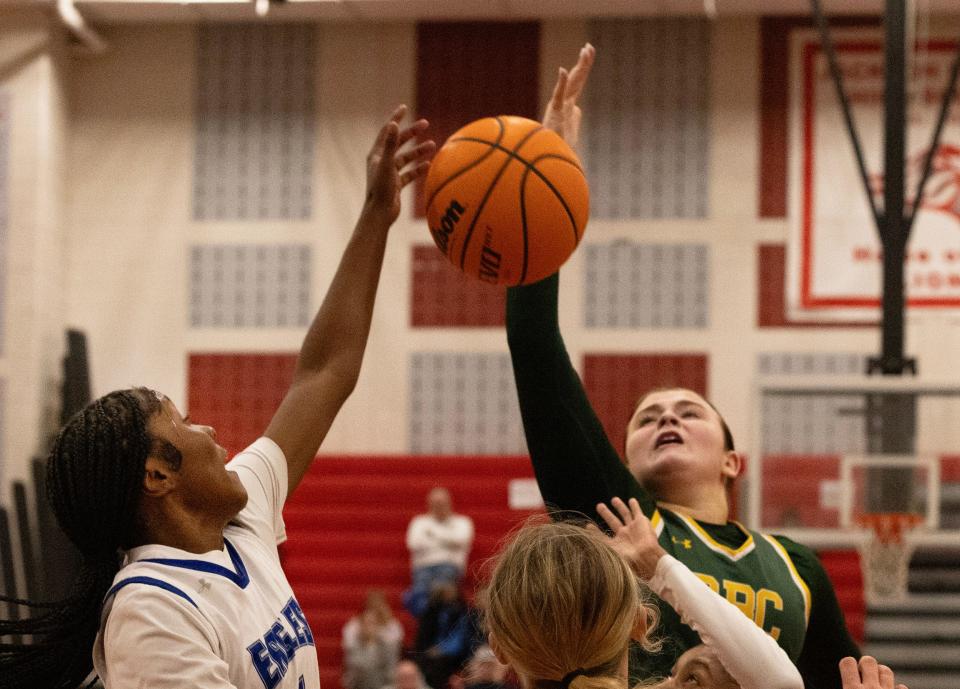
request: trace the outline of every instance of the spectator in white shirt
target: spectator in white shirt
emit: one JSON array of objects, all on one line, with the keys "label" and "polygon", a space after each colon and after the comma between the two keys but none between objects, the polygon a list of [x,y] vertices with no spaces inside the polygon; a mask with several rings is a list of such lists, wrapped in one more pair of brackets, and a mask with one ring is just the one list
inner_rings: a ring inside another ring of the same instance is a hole
[{"label": "spectator in white shirt", "polygon": [[419,618],[425,610],[433,587],[444,582],[459,583],[463,576],[474,535],[473,521],[468,517],[454,513],[450,494],[445,488],[437,487],[430,491],[427,500],[428,512],[412,518],[407,530],[406,542],[411,558],[411,586],[403,595],[404,606],[414,617]]}]

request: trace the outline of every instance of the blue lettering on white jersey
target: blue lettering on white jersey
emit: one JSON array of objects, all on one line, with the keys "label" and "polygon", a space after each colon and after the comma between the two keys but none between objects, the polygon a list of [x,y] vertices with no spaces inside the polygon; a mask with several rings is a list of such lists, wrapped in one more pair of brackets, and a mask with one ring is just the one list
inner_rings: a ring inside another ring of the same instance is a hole
[{"label": "blue lettering on white jersey", "polygon": [[283,678],[298,649],[304,646],[314,646],[314,638],[303,612],[295,598],[290,598],[273,624],[259,639],[247,647],[254,667],[266,689],[275,689]]}]

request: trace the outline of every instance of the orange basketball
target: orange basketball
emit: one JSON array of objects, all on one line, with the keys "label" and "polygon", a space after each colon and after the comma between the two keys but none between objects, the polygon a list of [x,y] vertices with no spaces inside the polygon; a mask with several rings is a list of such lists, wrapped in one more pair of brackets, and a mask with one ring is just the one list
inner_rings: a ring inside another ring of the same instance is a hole
[{"label": "orange basketball", "polygon": [[582,236],[589,212],[589,189],[578,157],[559,135],[532,120],[510,115],[477,120],[455,132],[435,155],[426,181],[425,192],[428,224],[436,245],[453,264],[470,276],[495,284],[516,285],[534,283],[556,272],[576,248]]}]

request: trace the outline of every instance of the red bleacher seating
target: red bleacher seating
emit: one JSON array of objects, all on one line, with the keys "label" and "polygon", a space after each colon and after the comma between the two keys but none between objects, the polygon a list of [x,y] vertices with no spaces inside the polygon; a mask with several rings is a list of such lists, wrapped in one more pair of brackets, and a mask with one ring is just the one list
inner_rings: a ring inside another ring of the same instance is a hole
[{"label": "red bleacher seating", "polygon": [[289,541],[280,549],[285,571],[309,620],[316,639],[323,689],[340,689],[341,654],[340,637],[343,624],[361,608],[368,588],[381,588],[407,631],[407,643],[411,642],[415,623],[401,608],[400,595],[409,583],[409,559],[405,544],[406,527],[412,517],[425,511],[425,498],[430,489],[440,484],[450,490],[456,511],[471,516],[477,531],[467,571],[466,588],[470,595],[481,565],[493,554],[506,533],[530,516],[531,510],[511,510],[508,504],[508,485],[513,478],[533,478],[529,459],[525,457],[320,457],[283,510]]}]

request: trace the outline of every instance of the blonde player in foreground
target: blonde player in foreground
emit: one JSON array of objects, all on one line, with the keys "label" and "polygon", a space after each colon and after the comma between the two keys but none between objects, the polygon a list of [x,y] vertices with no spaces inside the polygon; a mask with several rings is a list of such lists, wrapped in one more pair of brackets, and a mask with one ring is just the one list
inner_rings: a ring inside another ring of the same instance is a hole
[{"label": "blonde player in foreground", "polygon": [[400,190],[427,171],[433,141],[400,149],[427,128],[425,120],[400,128],[406,109],[401,105],[381,130],[367,158],[367,187],[363,208],[323,303],[304,339],[291,385],[263,436],[225,465],[226,453],[212,428],[195,423],[164,396],[144,388],[117,391],[100,398],[75,415],[60,432],[47,463],[48,496],[60,526],[79,549],[84,560],[71,598],[52,604],[32,604],[34,615],[28,620],[0,620],[0,634],[31,634],[33,642],[0,645],[0,687],[32,689],[74,689],[89,674],[92,662],[106,689],[320,689],[314,638],[281,567],[276,545],[286,538],[280,509],[307,471],[332,422],[357,382],[368,333],[388,232],[400,211]]}]

